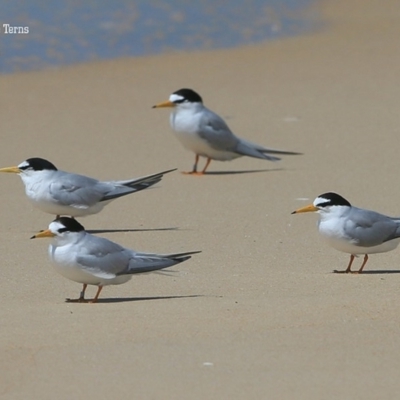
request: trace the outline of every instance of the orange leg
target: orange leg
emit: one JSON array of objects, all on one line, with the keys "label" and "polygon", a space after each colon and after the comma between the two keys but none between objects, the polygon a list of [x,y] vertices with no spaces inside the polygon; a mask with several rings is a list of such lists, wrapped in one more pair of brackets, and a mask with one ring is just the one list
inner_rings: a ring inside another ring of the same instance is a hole
[{"label": "orange leg", "polygon": [[351,273],[361,273],[368,260],[368,256],[369,255],[365,254],[363,263],[362,264],[359,270],[358,271],[354,271]]},{"label": "orange leg", "polygon": [[351,271],[351,266],[353,262],[355,257],[354,255],[350,255],[350,259],[347,269],[343,271],[335,270],[334,269],[334,273],[351,273],[354,271]]},{"label": "orange leg", "polygon": [[197,175],[199,176],[204,175],[211,161],[211,158],[207,158],[207,160],[205,166],[201,172],[197,172],[197,167],[199,159],[199,155],[196,154],[195,163],[193,167],[193,170],[189,172],[183,172],[183,174]]},{"label": "orange leg", "polygon": [[187,171],[181,173],[185,174],[197,174],[197,167],[199,159],[199,155],[197,154],[196,153],[195,160],[195,161],[192,171],[186,172]]},{"label": "orange leg", "polygon": [[96,303],[100,294],[100,293],[102,290],[103,286],[100,286],[99,284],[97,292],[94,298],[90,301],[88,302],[91,303]]},{"label": "orange leg", "polygon": [[78,302],[83,303],[81,302],[86,302],[85,298],[84,297],[87,286],[87,284],[83,284],[83,288],[78,299],[66,299],[67,302]]},{"label": "orange leg", "polygon": [[211,161],[211,158],[207,158],[207,160],[206,164],[201,173],[201,174],[205,174],[206,170],[208,167]]}]

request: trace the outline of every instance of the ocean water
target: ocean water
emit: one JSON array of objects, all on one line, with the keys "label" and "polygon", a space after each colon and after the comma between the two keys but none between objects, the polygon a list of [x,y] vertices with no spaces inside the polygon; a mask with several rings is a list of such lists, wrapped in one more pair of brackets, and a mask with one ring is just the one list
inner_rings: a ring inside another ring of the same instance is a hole
[{"label": "ocean water", "polygon": [[8,73],[25,70],[34,70],[61,65],[126,56],[136,56],[175,51],[190,51],[194,50],[232,47],[301,34],[318,27],[319,19],[313,6],[318,0],[253,0],[239,1],[199,0],[195,1],[183,0],[103,0],[1,0],[0,5],[0,73]]}]

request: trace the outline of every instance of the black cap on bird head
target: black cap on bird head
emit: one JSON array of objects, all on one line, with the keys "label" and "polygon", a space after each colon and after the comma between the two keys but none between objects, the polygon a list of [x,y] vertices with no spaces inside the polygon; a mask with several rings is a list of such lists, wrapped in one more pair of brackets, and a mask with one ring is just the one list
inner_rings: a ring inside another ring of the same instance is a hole
[{"label": "black cap on bird head", "polygon": [[68,217],[60,217],[56,219],[52,222],[57,222],[64,226],[64,228],[57,230],[61,233],[64,232],[80,232],[85,230],[85,229],[76,219]]},{"label": "black cap on bird head", "polygon": [[57,170],[57,169],[54,164],[53,165],[50,161],[40,158],[36,157],[34,158],[30,158],[20,164],[18,167],[20,170],[24,170],[31,169],[35,171],[50,170],[58,171]]},{"label": "black cap on bird head", "polygon": [[181,103],[185,101],[195,103],[197,102],[202,103],[203,101],[200,95],[193,90],[188,88],[184,88],[174,92],[173,94],[182,98],[181,100],[179,99],[172,101],[175,103]]}]

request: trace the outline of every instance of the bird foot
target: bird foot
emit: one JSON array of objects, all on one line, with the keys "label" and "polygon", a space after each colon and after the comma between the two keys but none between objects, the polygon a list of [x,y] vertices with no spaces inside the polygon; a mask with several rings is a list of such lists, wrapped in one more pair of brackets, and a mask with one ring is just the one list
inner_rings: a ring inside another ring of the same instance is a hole
[{"label": "bird foot", "polygon": [[190,171],[182,171],[181,173],[185,175],[189,175],[202,176],[204,175],[204,172]]},{"label": "bird foot", "polygon": [[335,270],[333,271],[334,273],[345,274],[345,273],[348,274],[346,273],[353,274],[359,274],[362,272],[360,271],[344,270],[338,271],[340,270]]},{"label": "bird foot", "polygon": [[87,303],[91,301],[88,300],[83,298],[79,298],[75,299],[66,298],[65,302],[66,301],[68,303]]},{"label": "bird foot", "polygon": [[346,270],[333,270],[333,273],[343,274],[348,273],[353,273],[356,271]]}]

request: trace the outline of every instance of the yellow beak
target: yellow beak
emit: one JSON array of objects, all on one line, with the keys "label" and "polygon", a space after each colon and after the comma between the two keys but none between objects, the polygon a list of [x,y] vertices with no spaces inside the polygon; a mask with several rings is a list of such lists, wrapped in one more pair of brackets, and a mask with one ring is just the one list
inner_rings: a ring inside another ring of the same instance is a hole
[{"label": "yellow beak", "polygon": [[151,108],[160,108],[171,107],[175,107],[176,105],[176,104],[168,100],[169,101],[166,101],[155,105]]},{"label": "yellow beak", "polygon": [[38,233],[31,237],[31,239],[40,238],[49,237],[53,237],[56,235],[53,233],[48,229]]},{"label": "yellow beak", "polygon": [[10,167],[2,168],[1,167],[0,172],[13,173],[19,173],[22,171],[16,166],[12,166],[14,167]]},{"label": "yellow beak", "polygon": [[292,214],[301,213],[309,212],[313,212],[318,211],[318,207],[317,209],[313,204],[310,204],[310,205],[303,207],[292,212]]}]

